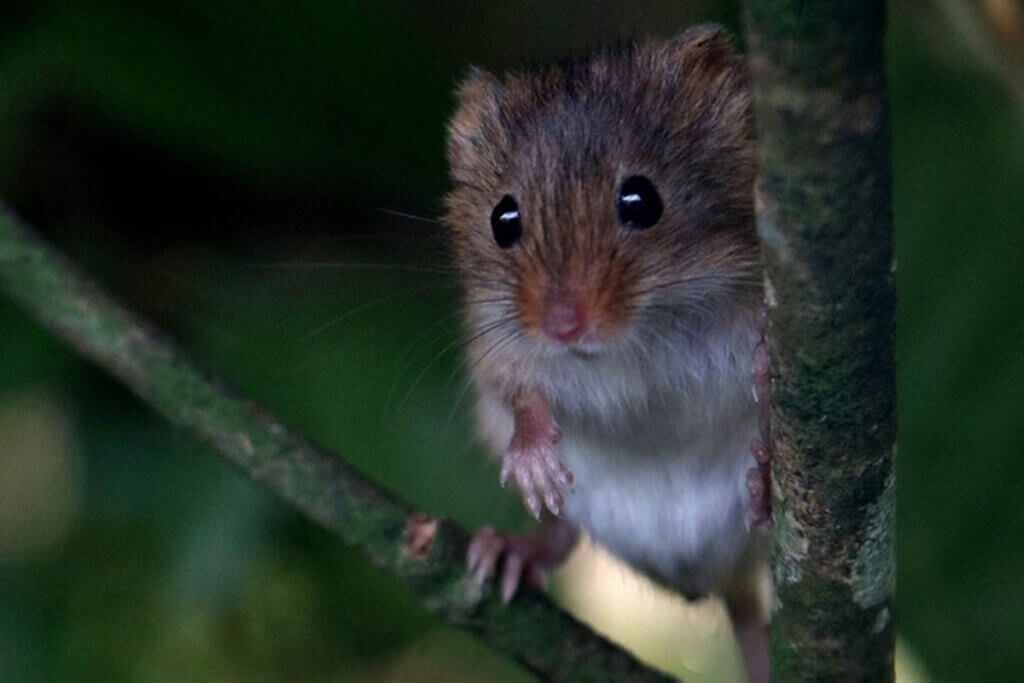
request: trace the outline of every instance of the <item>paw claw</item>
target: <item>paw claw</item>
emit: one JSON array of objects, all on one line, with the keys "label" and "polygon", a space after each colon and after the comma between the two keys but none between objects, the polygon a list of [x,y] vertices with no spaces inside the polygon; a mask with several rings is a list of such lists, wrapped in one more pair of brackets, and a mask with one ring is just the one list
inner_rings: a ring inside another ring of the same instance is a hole
[{"label": "paw claw", "polygon": [[755,461],[760,465],[764,465],[770,463],[770,455],[764,443],[761,439],[754,439],[751,443],[750,449]]},{"label": "paw claw", "polygon": [[574,479],[572,472],[563,465],[560,468],[558,475],[558,482],[565,486],[572,486]]},{"label": "paw claw", "polygon": [[475,571],[479,565],[481,549],[478,543],[474,542],[470,544],[467,554],[467,570],[471,575],[475,575]]},{"label": "paw claw", "polygon": [[512,600],[519,590],[520,585],[543,589],[547,587],[548,569],[562,561],[575,543],[576,534],[574,528],[559,525],[544,527],[537,533],[529,535],[498,534],[492,527],[483,527],[474,535],[467,550],[467,570],[471,580],[481,586],[495,580],[500,599],[506,604]]},{"label": "paw claw", "polygon": [[755,467],[749,469],[747,473],[747,488],[751,495],[752,499],[760,501],[764,497],[765,489],[763,476],[759,468]]},{"label": "paw claw", "polygon": [[526,506],[532,517],[539,521],[542,509],[539,498],[535,494],[531,493],[524,496],[524,501]]},{"label": "paw claw", "polygon": [[545,503],[550,512],[556,516],[560,514],[562,503],[562,497],[556,489],[548,492],[545,496]]},{"label": "paw claw", "polygon": [[514,596],[517,591],[521,578],[524,565],[524,558],[520,555],[513,553],[507,556],[502,576],[500,592],[503,603],[508,604]]},{"label": "paw claw", "polygon": [[498,557],[489,551],[482,555],[475,569],[472,573],[472,579],[476,584],[481,586],[488,582],[493,576]]},{"label": "paw claw", "polygon": [[506,454],[502,472],[503,481],[514,479],[526,506],[533,517],[539,519],[542,511],[545,507],[556,516],[560,515],[564,502],[564,497],[560,487],[572,485],[573,477],[571,471],[561,462],[554,448],[547,444],[541,446],[525,447],[513,445]]},{"label": "paw claw", "polygon": [[746,523],[748,530],[753,527],[762,526],[770,522],[772,513],[771,496],[771,484],[770,455],[761,442],[755,440],[754,444],[760,446],[762,452],[760,453],[752,446],[754,457],[758,464],[748,469],[746,475],[746,485],[750,499],[749,507],[746,517]]},{"label": "paw claw", "polygon": [[493,527],[485,526],[476,533],[467,550],[467,569],[472,575],[479,565],[487,546],[497,534]]}]

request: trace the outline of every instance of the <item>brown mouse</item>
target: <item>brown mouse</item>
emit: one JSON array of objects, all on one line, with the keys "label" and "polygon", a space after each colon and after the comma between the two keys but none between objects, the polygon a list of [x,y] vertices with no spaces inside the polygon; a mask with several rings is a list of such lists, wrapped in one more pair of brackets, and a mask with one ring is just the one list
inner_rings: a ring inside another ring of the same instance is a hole
[{"label": "brown mouse", "polygon": [[766,519],[765,456],[757,391],[767,383],[762,321],[763,271],[754,223],[755,154],[746,67],[721,28],[706,25],[693,28],[667,43],[619,48],[500,78],[477,69],[460,86],[459,106],[450,123],[448,151],[454,187],[445,203],[464,289],[468,363],[476,395],[479,433],[502,462],[501,483],[514,480],[531,514],[550,518],[539,533],[528,536],[505,535],[484,528],[469,549],[470,571],[483,582],[501,566],[501,594],[509,600],[522,579],[542,585],[548,569],[568,555],[581,529],[638,570],[691,599],[715,593],[725,598],[753,681],[768,680],[767,636],[757,606],[754,571],[768,559],[764,534],[750,525]]}]

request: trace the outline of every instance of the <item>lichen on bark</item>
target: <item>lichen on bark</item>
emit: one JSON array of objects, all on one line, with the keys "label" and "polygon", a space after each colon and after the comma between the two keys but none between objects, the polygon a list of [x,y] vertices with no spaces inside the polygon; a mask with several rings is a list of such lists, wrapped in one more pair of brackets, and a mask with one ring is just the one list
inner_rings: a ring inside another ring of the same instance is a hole
[{"label": "lichen on bark", "polygon": [[893,546],[895,403],[893,322],[895,297],[892,267],[891,178],[882,48],[885,8],[881,0],[858,3],[820,0],[747,0],[745,14],[759,151],[758,221],[773,298],[768,338],[772,361],[773,406],[776,610],[772,621],[773,675],[777,681],[851,680],[886,681],[893,679]]}]

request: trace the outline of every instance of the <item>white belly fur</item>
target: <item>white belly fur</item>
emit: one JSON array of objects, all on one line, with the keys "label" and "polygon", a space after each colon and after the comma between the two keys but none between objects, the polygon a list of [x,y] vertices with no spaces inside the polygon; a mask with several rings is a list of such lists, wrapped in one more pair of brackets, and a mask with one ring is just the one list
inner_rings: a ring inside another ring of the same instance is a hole
[{"label": "white belly fur", "polygon": [[[728,326],[693,347],[678,346],[642,362],[578,362],[563,358],[537,372],[537,383],[551,401],[555,418],[564,433],[557,450],[574,477],[572,491],[565,491],[564,517],[581,526],[591,537],[644,573],[690,597],[726,591],[749,571],[765,548],[746,528],[745,517],[750,504],[745,473],[755,464],[749,446],[758,433],[758,410],[753,398],[750,358],[757,335],[750,323]],[[480,386],[478,413],[480,432],[496,454],[504,453],[513,431],[512,411],[504,396]]]},{"label": "white belly fur", "polygon": [[584,528],[594,539],[638,569],[691,597],[724,590],[748,549],[748,534],[744,522],[749,503],[745,473],[753,464],[749,446],[757,431],[756,414],[751,414],[731,425],[655,450],[629,448],[622,443],[611,443],[583,432],[567,429],[558,447],[564,462],[574,474],[573,488],[565,496],[564,516]]}]

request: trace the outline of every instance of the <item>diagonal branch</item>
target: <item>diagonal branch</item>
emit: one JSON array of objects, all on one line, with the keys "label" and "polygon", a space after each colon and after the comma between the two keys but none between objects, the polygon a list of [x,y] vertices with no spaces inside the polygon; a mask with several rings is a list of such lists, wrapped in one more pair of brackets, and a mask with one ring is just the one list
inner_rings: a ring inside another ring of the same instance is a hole
[{"label": "diagonal branch", "polygon": [[503,606],[493,590],[481,591],[465,578],[464,561],[468,533],[453,522],[414,511],[408,504],[382,490],[338,457],[284,426],[276,418],[197,367],[155,329],[109,297],[0,204],[0,288],[81,353],[111,373],[176,426],[185,428],[312,520],[365,551],[373,563],[410,586],[421,596],[427,608],[525,665],[543,681],[663,681],[669,679],[642,666],[624,652],[572,618],[543,595],[522,595],[513,605]]}]

